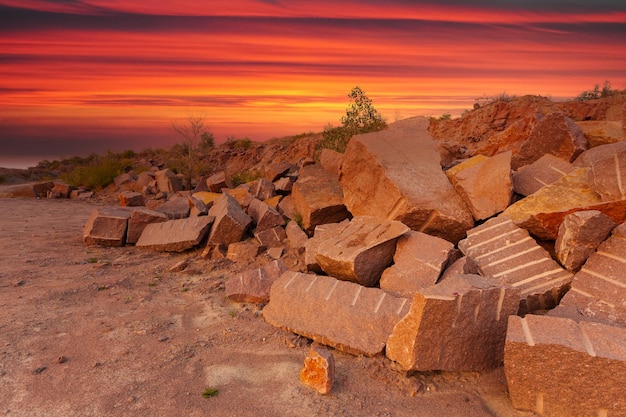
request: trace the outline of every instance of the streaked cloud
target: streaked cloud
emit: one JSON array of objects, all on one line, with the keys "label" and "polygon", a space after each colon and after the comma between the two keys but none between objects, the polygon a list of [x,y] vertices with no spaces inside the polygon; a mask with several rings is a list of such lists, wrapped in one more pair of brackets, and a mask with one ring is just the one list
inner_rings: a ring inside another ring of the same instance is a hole
[{"label": "streaked cloud", "polygon": [[321,130],[327,122],[338,123],[346,105],[346,93],[355,85],[360,85],[389,120],[397,116],[456,114],[470,107],[476,97],[498,93],[551,95],[555,98],[570,97],[607,79],[617,88],[626,88],[626,5],[615,1],[583,2],[541,1],[479,1],[468,4],[459,0],[425,2],[402,0],[384,1],[290,1],[232,0],[228,2],[110,0],[0,0],[0,136],[0,154],[8,151],[8,141],[40,143],[52,131],[49,141],[62,140],[65,125],[67,144],[72,146],[89,136],[108,143],[132,143],[118,140],[123,131],[141,138],[142,130],[163,144],[176,142],[169,121],[200,107],[205,112],[213,130],[224,136],[231,133],[260,140],[281,134],[293,134],[308,130]]}]

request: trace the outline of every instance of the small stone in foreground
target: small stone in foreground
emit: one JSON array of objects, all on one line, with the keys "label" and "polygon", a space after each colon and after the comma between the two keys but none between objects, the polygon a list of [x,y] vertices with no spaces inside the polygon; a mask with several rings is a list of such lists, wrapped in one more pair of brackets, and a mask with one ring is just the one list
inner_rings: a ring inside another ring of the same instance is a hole
[{"label": "small stone in foreground", "polygon": [[304,365],[300,373],[300,379],[302,383],[315,389],[321,394],[327,394],[331,391],[334,380],[335,363],[332,353],[326,348],[315,343],[311,348],[304,362]]}]

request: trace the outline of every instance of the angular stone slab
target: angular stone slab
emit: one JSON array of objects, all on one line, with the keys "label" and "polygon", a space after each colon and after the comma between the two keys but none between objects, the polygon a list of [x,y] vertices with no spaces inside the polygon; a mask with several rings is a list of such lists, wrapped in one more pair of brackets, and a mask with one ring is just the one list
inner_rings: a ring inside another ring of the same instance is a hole
[{"label": "angular stone slab", "polygon": [[170,220],[165,222],[149,224],[145,228],[136,244],[137,247],[143,247],[159,251],[176,252],[181,252],[192,248],[200,244],[207,234],[215,217],[209,216],[201,216],[182,219]]},{"label": "angular stone slab", "polygon": [[219,193],[225,188],[229,189],[233,188],[229,175],[228,177],[224,171],[220,171],[215,173],[206,179],[206,183],[209,190],[214,193]]},{"label": "angular stone slab", "polygon": [[230,244],[227,249],[226,258],[235,262],[251,262],[255,260],[260,253],[261,249],[260,245],[249,241],[244,241],[240,242],[235,242]]},{"label": "angular stone slab", "polygon": [[125,191],[119,194],[120,205],[126,207],[130,207],[145,206],[145,202],[144,198],[142,194],[138,192],[129,191]]},{"label": "angular stone slab", "polygon": [[485,278],[475,275],[462,275],[447,279],[441,283],[422,290],[413,297],[410,311],[394,328],[387,342],[386,353],[388,358],[397,362],[402,369],[425,371],[437,370],[456,371],[484,371],[501,366],[506,333],[508,316],[517,313],[519,302],[519,289],[495,285]]},{"label": "angular stone slab", "polygon": [[508,329],[505,348],[504,367],[510,396],[513,407],[534,412],[545,417],[580,416],[625,416],[626,396],[623,391],[626,386],[626,329],[597,323],[583,322],[577,323],[566,318],[528,315],[524,318],[513,316],[509,317]]},{"label": "angular stone slab", "polygon": [[261,268],[250,270],[237,275],[226,281],[225,286],[226,295],[229,299],[237,302],[254,303],[267,303],[270,299],[270,290],[274,282],[288,269],[282,260],[275,260],[266,265]]},{"label": "angular stone slab", "polygon": [[322,149],[319,158],[321,166],[326,170],[336,176],[339,177],[341,165],[343,161],[343,154],[329,149]]},{"label": "angular stone slab", "polygon": [[250,193],[253,197],[258,199],[262,201],[270,198],[276,195],[274,184],[264,178],[260,178],[247,184],[249,188]]},{"label": "angular stone slab", "polygon": [[305,242],[305,263],[308,271],[319,273],[323,272],[319,264],[316,259],[319,245],[324,241],[340,234],[349,224],[349,220],[347,219],[339,223],[330,223],[316,226],[314,236]]},{"label": "angular stone slab", "polygon": [[274,182],[275,192],[280,195],[287,195],[291,193],[293,188],[293,182],[288,178],[284,177],[279,179]]},{"label": "angular stone slab", "polygon": [[269,304],[262,310],[265,320],[270,324],[293,332],[348,353],[358,355],[374,356],[382,352],[394,326],[409,311],[410,301],[390,295],[380,289],[364,287],[354,283],[329,277],[287,271],[272,285]]},{"label": "angular stone slab", "polygon": [[252,222],[251,217],[246,214],[236,200],[228,194],[223,194],[214,204],[209,211],[209,216],[213,216],[215,220],[208,239],[208,245],[226,245],[242,240]]},{"label": "angular stone slab", "polygon": [[267,204],[255,198],[250,200],[248,208],[248,213],[252,218],[255,225],[256,225],[255,230],[257,233],[279,226],[283,226],[285,223],[283,216],[276,210],[271,207]]},{"label": "angular stone slab", "polygon": [[521,168],[512,174],[512,180],[514,191],[519,194],[524,196],[528,196],[534,193],[543,187],[557,181],[565,175],[574,170],[574,166],[570,163],[561,158],[550,154],[546,154],[534,162]]},{"label": "angular stone slab", "polygon": [[598,210],[610,217],[615,223],[622,223],[626,218],[626,200],[603,202],[599,195],[593,189],[589,181],[587,168],[577,168],[553,183],[542,188],[533,194],[509,206],[503,213],[510,217],[515,224],[527,230],[539,239],[548,240],[556,240],[558,236],[558,230],[565,216],[573,212],[584,210]]},{"label": "angular stone slab", "polygon": [[169,200],[162,204],[156,207],[155,210],[166,214],[169,219],[181,219],[189,217],[190,212],[190,208],[189,199],[187,195],[179,195],[177,194],[172,196]]},{"label": "angular stone slab", "polygon": [[552,113],[540,120],[531,132],[528,138],[522,145],[516,155],[513,156],[511,163],[514,170],[518,170],[522,166],[530,164],[534,162],[547,153],[554,155],[568,161],[572,161],[581,153],[588,148],[588,143],[586,138],[583,133],[573,120],[561,113]]},{"label": "angular stone slab", "polygon": [[254,234],[255,238],[260,242],[260,244],[268,248],[277,247],[282,246],[287,237],[285,230],[282,226],[277,226],[270,229],[260,231],[255,231]]},{"label": "angular stone slab", "polygon": [[301,216],[303,228],[311,233],[317,225],[331,223],[336,223],[348,218],[350,214],[346,208],[343,201],[343,192],[340,184],[336,177],[331,174],[318,165],[309,165],[302,168],[298,179],[293,186],[292,193],[293,204],[296,212]]},{"label": "angular stone slab", "polygon": [[117,188],[123,185],[131,182],[135,180],[135,178],[129,173],[124,173],[117,176],[113,179],[113,182]]},{"label": "angular stone slab", "polygon": [[128,222],[128,229],[126,242],[130,244],[135,244],[139,239],[145,228],[148,224],[164,222],[168,220],[167,216],[163,213],[145,208],[134,208]]},{"label": "angular stone slab", "polygon": [[577,168],[591,168],[595,163],[614,157],[612,156],[626,151],[626,142],[617,142],[595,147],[587,150],[582,153],[573,161],[573,165]]},{"label": "angular stone slab", "polygon": [[511,151],[507,151],[489,158],[481,155],[475,156],[447,170],[446,174],[470,210],[475,220],[481,220],[491,217],[507,208],[511,201],[513,191],[511,177]]},{"label": "angular stone slab", "polygon": [[355,216],[369,215],[391,220],[401,221],[412,229],[440,237],[455,243],[465,236],[465,232],[474,225],[473,217],[465,204],[441,169],[440,157],[434,142],[428,131],[429,119],[420,117],[403,120],[392,124],[385,130],[355,136],[350,141],[345,153],[341,170],[340,181],[344,191],[344,201],[349,211]]},{"label": "angular stone slab", "polygon": [[617,226],[610,218],[599,211],[595,210],[588,211],[580,211],[566,215],[559,229],[559,233],[555,245],[555,253],[558,260],[566,269],[573,272],[578,271],[592,253],[597,249],[598,245],[608,237],[613,229]]},{"label": "angular stone slab", "polygon": [[285,230],[289,246],[294,249],[299,253],[303,253],[305,249],[305,246],[308,240],[308,236],[306,234],[295,221],[291,220],[286,224]]},{"label": "angular stone slab", "polygon": [[573,306],[583,315],[598,320],[626,325],[626,272],[626,235],[626,224],[622,224],[613,230],[612,236],[599,246],[596,252],[592,253],[583,267],[575,276],[570,289],[561,302],[561,306]]},{"label": "angular stone slab", "polygon": [[454,247],[452,243],[444,239],[414,231],[409,231],[400,237],[397,242],[393,265],[384,271],[380,280],[380,288],[395,295],[406,297],[412,297],[417,291],[431,286],[435,284],[449,260]]},{"label": "angular stone slab", "polygon": [[247,208],[252,198],[254,198],[250,193],[250,191],[247,185],[244,184],[232,189],[225,190],[225,194],[228,194],[236,200],[242,208]]},{"label": "angular stone slab", "polygon": [[587,139],[590,148],[626,140],[625,139],[624,134],[624,127],[623,122],[618,121],[600,120],[590,120],[588,121],[577,121],[576,123]]},{"label": "angular stone slab", "polygon": [[86,245],[90,246],[95,245],[119,247],[125,245],[128,224],[128,220],[131,216],[131,210],[122,208],[95,208],[88,220],[83,231],[83,240]]},{"label": "angular stone slab", "polygon": [[281,178],[286,176],[289,172],[293,172],[297,170],[297,166],[286,161],[274,163],[269,165],[265,171],[264,176],[266,180],[270,182],[274,182]]},{"label": "angular stone slab", "polygon": [[626,199],[626,188],[624,184],[626,184],[626,150],[623,150],[607,157],[593,162],[590,166],[589,176],[592,189],[600,195],[602,201],[622,200]]},{"label": "angular stone slab", "polygon": [[351,281],[368,287],[375,286],[380,279],[382,272],[391,264],[396,248],[396,242],[399,237],[410,230],[406,225],[397,221],[388,221],[370,216],[360,216],[355,218],[338,234],[323,240],[317,247],[315,258],[321,269],[329,275],[339,279]]},{"label": "angular stone slab", "polygon": [[459,247],[468,258],[468,262],[471,266],[470,270],[501,284],[508,285],[521,290],[520,307],[520,313],[523,314],[541,309],[549,309],[555,307],[568,289],[574,275],[563,268],[551,258],[548,252],[544,249],[529,235],[527,231],[518,227],[507,217],[500,215],[467,232],[467,238],[459,243]]},{"label": "angular stone slab", "polygon": [[169,193],[173,193],[184,190],[182,179],[176,175],[173,171],[168,168],[155,172],[155,178],[157,186],[158,191]]}]

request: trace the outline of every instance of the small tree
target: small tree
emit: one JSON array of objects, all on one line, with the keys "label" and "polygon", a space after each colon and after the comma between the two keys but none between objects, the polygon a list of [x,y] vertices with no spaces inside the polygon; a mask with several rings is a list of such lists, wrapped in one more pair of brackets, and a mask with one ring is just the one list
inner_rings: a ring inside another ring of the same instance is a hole
[{"label": "small tree", "polygon": [[175,147],[175,150],[179,151],[183,160],[182,171],[188,186],[191,188],[192,180],[198,173],[200,162],[200,150],[205,150],[209,147],[214,147],[213,135],[205,129],[205,120],[204,116],[198,115],[190,115],[187,119],[172,122],[172,129],[183,138],[183,144],[179,147]]},{"label": "small tree", "polygon": [[603,86],[601,90],[600,87],[597,83],[592,90],[588,90],[584,91],[574,98],[574,100],[582,101],[586,101],[591,100],[608,97],[619,92],[619,90],[615,90],[611,88],[610,81],[606,80],[605,81]]},{"label": "small tree", "polygon": [[350,139],[357,134],[377,131],[385,128],[388,125],[384,119],[373,106],[372,100],[368,98],[360,87],[355,86],[348,95],[351,102],[346,111],[346,115],[341,118],[342,125],[337,127],[329,123],[324,129],[323,138],[318,148],[318,152],[322,149],[330,149],[342,153],[344,152]]},{"label": "small tree", "polygon": [[361,133],[366,133],[380,130],[386,127],[386,122],[374,107],[371,99],[368,98],[360,87],[356,86],[351,91],[348,96],[352,102],[346,111],[346,115],[341,118],[342,126],[348,133],[356,134]]}]

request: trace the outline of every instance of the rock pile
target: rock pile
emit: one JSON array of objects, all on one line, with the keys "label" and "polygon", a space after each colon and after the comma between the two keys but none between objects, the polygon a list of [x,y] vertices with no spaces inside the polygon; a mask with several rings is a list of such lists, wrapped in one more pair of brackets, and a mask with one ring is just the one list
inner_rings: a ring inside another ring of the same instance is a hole
[{"label": "rock pile", "polygon": [[[222,254],[233,260],[254,259],[260,253],[271,253],[274,260],[229,279],[225,293],[233,300],[266,304],[262,313],[267,322],[347,353],[372,356],[384,354],[404,371],[483,371],[504,365],[513,406],[547,416],[576,415],[623,415],[626,408],[626,274],[626,190],[626,142],[602,139],[597,128],[591,143],[570,115],[591,112],[586,108],[561,112],[520,114],[516,121],[502,108],[504,123],[491,122],[491,135],[479,145],[461,152],[461,144],[432,140],[427,118],[413,118],[392,124],[385,130],[352,137],[344,156],[326,153],[320,166],[303,160],[301,164],[278,163],[267,167],[265,177],[234,188],[224,172],[206,178],[205,191],[182,192],[167,171],[154,176],[159,191],[178,196],[178,209],[138,208],[128,204],[114,210],[95,210],[84,230],[85,244],[120,245],[127,243],[163,251],[182,251],[204,244],[206,257]],[[302,380],[324,393],[331,388],[332,356],[312,351],[303,369]],[[299,267],[289,270],[280,257],[287,249],[303,259]]]}]

